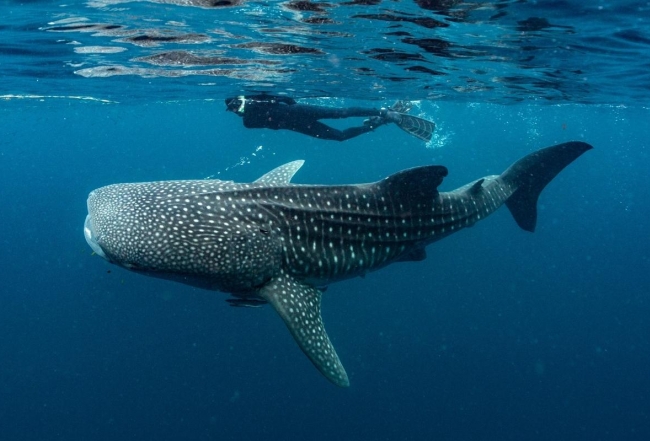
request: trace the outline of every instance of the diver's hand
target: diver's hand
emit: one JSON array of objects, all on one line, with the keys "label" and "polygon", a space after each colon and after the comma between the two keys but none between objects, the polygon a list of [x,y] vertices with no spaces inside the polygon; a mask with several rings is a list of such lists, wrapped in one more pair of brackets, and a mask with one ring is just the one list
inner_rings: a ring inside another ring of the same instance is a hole
[{"label": "diver's hand", "polygon": [[382,125],[387,123],[387,122],[383,117],[377,116],[375,116],[368,119],[364,120],[363,125],[369,127],[372,129],[374,129]]}]

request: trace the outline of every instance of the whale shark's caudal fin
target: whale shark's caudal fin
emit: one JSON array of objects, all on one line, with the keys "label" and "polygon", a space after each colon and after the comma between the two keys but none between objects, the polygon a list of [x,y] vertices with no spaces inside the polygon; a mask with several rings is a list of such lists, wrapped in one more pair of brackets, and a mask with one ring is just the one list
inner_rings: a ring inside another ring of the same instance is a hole
[{"label": "whale shark's caudal fin", "polygon": [[260,296],[271,304],[281,317],[301,349],[324,376],[336,385],[343,387],[349,387],[349,379],[324,328],[321,316],[321,291],[294,278],[285,274],[281,274],[266,284],[260,291]]},{"label": "whale shark's caudal fin", "polygon": [[585,152],[594,147],[584,142],[568,142],[537,151],[526,156],[513,164],[501,175],[501,179],[507,184],[516,189],[505,203],[519,226],[526,231],[534,232],[537,219],[537,201],[541,192],[550,181],[562,170]]}]

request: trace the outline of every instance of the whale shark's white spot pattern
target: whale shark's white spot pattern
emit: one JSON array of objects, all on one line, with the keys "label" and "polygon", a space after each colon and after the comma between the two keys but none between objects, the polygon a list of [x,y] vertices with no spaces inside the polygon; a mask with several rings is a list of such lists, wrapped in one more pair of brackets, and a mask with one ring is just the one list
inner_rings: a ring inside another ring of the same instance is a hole
[{"label": "whale shark's white spot pattern", "polygon": [[314,287],[363,274],[399,260],[422,260],[425,246],[475,223],[493,212],[506,201],[518,224],[529,232],[535,228],[536,213],[534,203],[539,192],[560,170],[590,147],[583,143],[568,143],[534,153],[514,164],[500,176],[489,176],[447,193],[439,193],[437,188],[448,171],[442,166],[427,166],[399,172],[377,183],[340,186],[293,185],[289,182],[303,162],[296,161],[277,168],[250,184],[213,180],[156,182],[112,185],[93,191],[88,198],[88,215],[84,229],[87,241],[99,255],[126,268],[207,288],[232,293],[232,306],[258,306],[268,300],[280,314],[302,349],[323,374],[337,385],[348,386],[347,376],[325,332],[320,314],[321,292]]}]

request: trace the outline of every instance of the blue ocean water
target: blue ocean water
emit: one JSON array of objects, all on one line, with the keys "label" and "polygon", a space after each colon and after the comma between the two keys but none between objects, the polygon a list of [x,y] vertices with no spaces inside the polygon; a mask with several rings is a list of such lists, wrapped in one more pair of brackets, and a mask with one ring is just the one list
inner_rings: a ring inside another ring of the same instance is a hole
[{"label": "blue ocean water", "polygon": [[[0,57],[5,74],[0,91],[0,205],[2,209],[0,323],[0,440],[283,439],[478,440],[647,440],[650,436],[650,193],[646,176],[650,163],[648,2],[443,2],[224,2],[95,0],[88,2],[2,2]],[[541,194],[537,232],[530,234],[519,229],[505,208],[475,226],[429,246],[425,261],[396,264],[363,277],[330,285],[323,298],[323,319],[351,379],[351,388],[339,389],[322,378],[300,351],[272,308],[230,308],[225,295],[130,273],[93,256],[81,232],[90,190],[116,182],[215,177],[247,182],[290,160],[306,159],[294,182],[329,184],[372,182],[404,168],[435,163],[450,169],[441,189],[450,190],[482,176],[500,173],[515,160],[536,149],[570,140],[587,141],[595,147],[560,174]],[[290,132],[245,129],[237,117],[224,111],[223,97],[251,91],[272,91],[334,106],[391,104],[397,97],[418,100],[412,112],[437,121],[436,135],[428,146],[391,125],[342,143],[314,139]]]}]

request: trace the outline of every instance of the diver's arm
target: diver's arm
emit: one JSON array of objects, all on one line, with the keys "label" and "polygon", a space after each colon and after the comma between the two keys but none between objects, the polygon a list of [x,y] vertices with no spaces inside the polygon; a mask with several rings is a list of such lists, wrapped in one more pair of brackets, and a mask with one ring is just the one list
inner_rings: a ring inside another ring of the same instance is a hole
[{"label": "diver's arm", "polygon": [[290,105],[296,104],[296,102],[293,98],[286,96],[278,96],[265,94],[256,95],[246,96],[246,100],[262,102],[269,103],[274,103],[272,102]]}]

